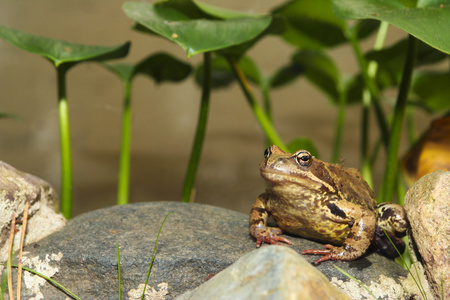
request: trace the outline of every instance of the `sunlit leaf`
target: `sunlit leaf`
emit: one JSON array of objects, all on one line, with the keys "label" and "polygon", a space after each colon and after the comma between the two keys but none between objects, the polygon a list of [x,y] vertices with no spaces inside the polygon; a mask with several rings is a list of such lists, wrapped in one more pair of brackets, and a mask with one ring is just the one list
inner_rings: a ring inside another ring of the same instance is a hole
[{"label": "sunlit leaf", "polygon": [[224,20],[198,19],[191,18],[184,13],[171,7],[165,2],[157,3],[153,5],[148,3],[134,2],[126,2],[123,6],[124,11],[128,17],[161,36],[178,44],[184,49],[189,57],[195,54],[223,49],[247,42],[257,37],[270,25],[272,18],[268,16],[243,18]]},{"label": "sunlit leaf", "polygon": [[409,7],[398,0],[333,0],[333,8],[337,16],[346,19],[375,19],[388,22],[402,29],[435,48],[446,53],[450,53],[450,22],[450,0],[434,1],[417,1],[418,7]]},{"label": "sunlit leaf", "polygon": [[49,59],[57,66],[58,66],[64,63],[75,63],[88,60],[93,61],[99,61],[123,57],[127,55],[130,46],[129,42],[116,46],[109,47],[85,45],[49,38],[37,36],[32,34],[0,25],[0,38],[8,42],[17,47],[29,52],[40,55]]}]

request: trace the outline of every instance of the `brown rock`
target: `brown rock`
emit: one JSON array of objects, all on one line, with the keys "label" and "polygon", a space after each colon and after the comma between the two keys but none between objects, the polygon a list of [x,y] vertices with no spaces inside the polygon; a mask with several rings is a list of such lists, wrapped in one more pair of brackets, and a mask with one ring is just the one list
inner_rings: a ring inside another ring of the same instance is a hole
[{"label": "brown rock", "polygon": [[411,252],[417,250],[424,266],[427,277],[436,297],[442,299],[443,294],[445,299],[450,299],[450,222],[448,217],[450,214],[450,172],[446,171],[437,171],[423,177],[418,181],[414,185],[408,192],[405,199],[405,209],[411,224],[413,241],[416,247],[410,245]]},{"label": "brown rock", "polygon": [[[0,161],[0,263],[6,261],[8,254],[8,240],[12,217],[13,213],[19,222],[22,220],[26,201],[29,201],[29,210],[27,230],[27,234],[25,240],[25,244],[36,241],[63,227],[65,223],[64,217],[60,214],[56,212],[58,204],[56,192],[47,182],[35,176],[22,172],[7,164]],[[20,234],[16,234],[15,245],[17,249]],[[15,227],[21,229],[20,224]]]}]

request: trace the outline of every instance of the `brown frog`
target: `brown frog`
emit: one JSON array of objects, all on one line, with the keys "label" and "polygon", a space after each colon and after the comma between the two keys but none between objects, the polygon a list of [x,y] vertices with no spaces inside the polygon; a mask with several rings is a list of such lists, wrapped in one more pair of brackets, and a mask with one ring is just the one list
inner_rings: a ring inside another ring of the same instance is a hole
[{"label": "brown frog", "polygon": [[[307,150],[301,150],[294,153],[286,153],[275,145],[266,149],[264,154],[265,160],[260,166],[261,175],[271,187],[258,197],[254,204],[250,214],[250,233],[256,240],[256,247],[260,247],[262,243],[277,244],[281,242],[292,244],[287,238],[277,236],[283,232],[321,242],[328,243],[321,250],[303,250],[302,254],[318,254],[323,256],[315,261],[316,264],[328,260],[353,260],[362,256],[371,245],[379,251],[389,257],[397,257],[397,252],[385,234],[387,233],[399,251],[404,252],[405,245],[402,239],[409,225],[403,207],[397,204],[385,203],[377,205],[374,194],[358,170],[324,162],[314,158]],[[268,227],[267,222],[269,215],[273,216],[279,227]]]}]

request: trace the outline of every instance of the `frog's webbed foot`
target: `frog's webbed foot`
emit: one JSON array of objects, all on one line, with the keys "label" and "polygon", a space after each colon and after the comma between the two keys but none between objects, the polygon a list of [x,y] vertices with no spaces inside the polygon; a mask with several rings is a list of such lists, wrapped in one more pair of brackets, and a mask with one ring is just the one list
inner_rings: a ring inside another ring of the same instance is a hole
[{"label": "frog's webbed foot", "polygon": [[256,239],[256,247],[259,248],[263,242],[264,243],[279,245],[280,243],[278,242],[283,242],[288,244],[291,245],[292,243],[291,241],[285,238],[279,236],[277,235],[282,233],[282,229],[276,227],[258,226],[260,227],[254,228],[254,232],[252,232],[252,234]]},{"label": "frog's webbed foot", "polygon": [[335,260],[348,261],[353,260],[361,256],[362,252],[358,251],[350,246],[346,245],[339,247],[334,246],[329,244],[324,245],[324,249],[316,249],[302,250],[302,254],[325,255],[317,260],[313,263],[318,264],[324,261],[331,260]]},{"label": "frog's webbed foot", "polygon": [[303,249],[302,254],[308,254],[321,255],[325,255],[314,262],[316,264],[318,264],[324,261],[331,260],[333,259],[332,256],[331,252],[333,248],[338,248],[334,246],[329,244],[327,244],[323,246],[326,249],[314,249],[304,250]]}]

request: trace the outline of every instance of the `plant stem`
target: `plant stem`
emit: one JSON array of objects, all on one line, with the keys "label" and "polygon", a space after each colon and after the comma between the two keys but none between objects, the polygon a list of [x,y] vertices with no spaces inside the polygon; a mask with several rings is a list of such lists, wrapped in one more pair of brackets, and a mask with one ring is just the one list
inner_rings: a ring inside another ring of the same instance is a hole
[{"label": "plant stem", "polygon": [[194,183],[195,183],[196,175],[202,150],[204,138],[206,130],[209,108],[211,85],[211,53],[207,52],[204,55],[204,75],[202,87],[202,94],[200,106],[200,110],[197,125],[196,134],[192,148],[191,154],[182,192],[182,202],[191,202]]},{"label": "plant stem", "polygon": [[339,95],[339,108],[336,127],[335,136],[334,146],[333,147],[332,162],[337,163],[339,162],[341,152],[342,138],[343,133],[345,116],[346,112],[347,102],[347,98],[342,88],[340,88]]},{"label": "plant stem", "polygon": [[392,201],[397,181],[398,157],[402,128],[411,82],[416,55],[417,47],[417,39],[410,35],[408,41],[407,55],[404,67],[393,118],[389,144],[389,149],[386,163],[385,172],[381,188],[380,189],[379,202]]},{"label": "plant stem", "polygon": [[[370,163],[369,150],[369,111],[372,101],[371,95],[369,90],[366,86],[363,91],[362,121],[361,140],[361,171],[364,178],[366,180],[370,187],[373,187],[372,169],[372,165]],[[385,41],[389,25],[389,23],[385,22],[381,22],[378,31],[373,48],[374,50],[378,50],[382,49]],[[370,61],[368,64],[367,73],[369,79],[375,82],[378,68],[378,64],[374,61]]]},{"label": "plant stem", "polygon": [[122,118],[122,132],[121,147],[120,160],[119,171],[118,192],[117,205],[123,205],[129,203],[129,189],[130,175],[131,145],[131,87],[132,83],[131,79],[127,79],[123,81],[124,83],[124,94]]},{"label": "plant stem", "polygon": [[271,144],[275,144],[285,151],[289,150],[279,136],[274,128],[272,123],[267,115],[258,103],[253,93],[252,92],[248,81],[241,69],[238,63],[231,57],[227,57],[230,67],[237,79],[246,98],[248,103]]},{"label": "plant stem", "polygon": [[68,104],[66,96],[66,75],[68,68],[64,64],[57,67],[58,103],[60,132],[61,162],[61,211],[66,219],[70,219],[72,215],[72,167],[70,135],[69,117]]},{"label": "plant stem", "polygon": [[366,86],[372,98],[372,104],[374,105],[375,113],[381,133],[382,139],[386,149],[388,148],[389,134],[388,125],[380,104],[380,100],[379,91],[374,78],[371,78],[369,74],[367,61],[366,61],[362,50],[355,32],[347,27],[345,34],[349,40],[356,57]]}]

